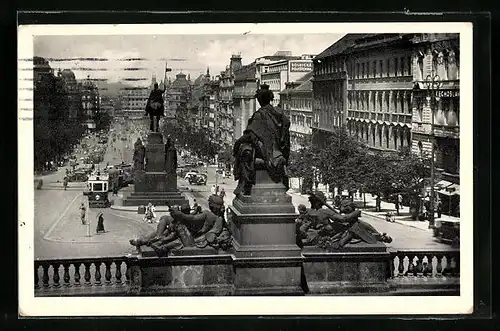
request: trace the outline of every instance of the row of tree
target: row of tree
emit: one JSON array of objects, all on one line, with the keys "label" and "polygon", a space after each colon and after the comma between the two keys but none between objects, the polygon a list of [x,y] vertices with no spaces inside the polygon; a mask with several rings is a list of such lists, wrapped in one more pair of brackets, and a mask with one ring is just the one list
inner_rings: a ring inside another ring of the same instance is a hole
[{"label": "row of tree", "polygon": [[51,162],[59,162],[64,155],[66,155],[79,140],[84,133],[85,129],[81,122],[81,118],[70,118],[69,113],[69,99],[62,80],[56,77],[51,73],[46,73],[40,76],[40,79],[34,82],[34,166],[36,171],[47,170],[47,165]]},{"label": "row of tree", "polygon": [[218,144],[210,140],[210,132],[204,128],[195,128],[190,125],[187,120],[181,117],[178,117],[175,122],[167,122],[163,129],[164,136],[169,136],[174,139],[176,146],[181,146],[197,156],[198,158],[206,160],[213,160],[218,153],[220,148]]},{"label": "row of tree", "polygon": [[300,150],[292,153],[289,164],[289,170],[291,177],[297,177],[301,179],[303,188],[311,189],[314,183],[327,184],[331,187],[336,187],[342,190],[354,191],[358,190],[362,192],[385,197],[398,193],[408,197],[411,203],[418,203],[418,197],[422,190],[430,173],[429,161],[411,154],[409,148],[401,149],[399,153],[369,150],[364,143],[349,135],[345,129],[340,129],[330,135],[324,148],[316,147],[309,142]]}]

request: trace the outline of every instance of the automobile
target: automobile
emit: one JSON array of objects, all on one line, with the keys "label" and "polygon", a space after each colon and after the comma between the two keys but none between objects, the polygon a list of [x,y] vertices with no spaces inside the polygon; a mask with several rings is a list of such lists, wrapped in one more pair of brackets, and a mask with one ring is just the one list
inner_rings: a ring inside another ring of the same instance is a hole
[{"label": "automobile", "polygon": [[435,219],[434,224],[433,230],[433,234],[436,239],[441,242],[447,243],[453,245],[451,246],[459,247],[460,243],[460,218],[453,218],[451,219]]},{"label": "automobile", "polygon": [[87,173],[84,171],[77,171],[70,173],[68,176],[68,181],[71,182],[86,182],[88,179],[88,173]]},{"label": "automobile", "polygon": [[189,179],[189,184],[194,185],[206,185],[207,183],[207,175],[205,174],[195,174],[197,175],[192,175]]},{"label": "automobile", "polygon": [[188,172],[187,172],[185,176],[184,175],[184,179],[189,181],[189,179],[191,176],[195,176],[198,175],[198,171],[194,170],[194,171],[192,170]]}]

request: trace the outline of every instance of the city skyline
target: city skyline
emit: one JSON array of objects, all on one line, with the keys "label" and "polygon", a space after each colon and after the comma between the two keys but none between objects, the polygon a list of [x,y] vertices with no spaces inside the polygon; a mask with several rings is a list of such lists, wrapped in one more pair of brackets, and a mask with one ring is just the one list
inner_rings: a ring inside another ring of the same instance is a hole
[{"label": "city skyline", "polygon": [[[110,82],[123,82],[137,86],[148,86],[154,74],[159,82],[164,78],[165,62],[172,70],[167,76],[173,80],[179,71],[190,75],[193,80],[209,68],[211,76],[215,76],[225,69],[232,54],[240,54],[244,65],[252,63],[256,58],[267,55],[272,55],[278,51],[290,51],[292,55],[317,54],[342,37],[344,34],[322,33],[324,34],[256,35],[143,35],[103,36],[35,36],[34,41],[34,55],[48,59],[50,66],[55,70],[71,69],[79,81],[90,76],[94,79],[106,80]],[[163,45],[159,51],[157,45]]]}]

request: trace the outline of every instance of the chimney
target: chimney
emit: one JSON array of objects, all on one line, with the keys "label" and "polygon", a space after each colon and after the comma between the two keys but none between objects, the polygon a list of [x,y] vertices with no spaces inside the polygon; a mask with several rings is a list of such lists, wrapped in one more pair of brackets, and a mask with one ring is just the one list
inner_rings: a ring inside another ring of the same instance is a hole
[{"label": "chimney", "polygon": [[241,68],[242,66],[242,59],[240,54],[234,54],[231,56],[230,63],[230,68],[231,72],[233,72]]}]

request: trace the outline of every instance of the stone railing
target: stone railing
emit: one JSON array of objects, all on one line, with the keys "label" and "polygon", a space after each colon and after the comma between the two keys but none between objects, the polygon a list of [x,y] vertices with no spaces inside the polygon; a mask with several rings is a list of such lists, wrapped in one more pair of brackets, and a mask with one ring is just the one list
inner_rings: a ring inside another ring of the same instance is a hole
[{"label": "stone railing", "polygon": [[459,295],[460,283],[460,252],[457,248],[456,250],[436,251],[413,250],[395,251],[391,252],[390,275],[388,281],[392,289],[392,293],[398,295]]},{"label": "stone railing", "polygon": [[[142,274],[142,270],[156,268],[160,265],[167,266],[166,274],[153,279],[164,279],[163,295],[231,295],[233,277],[230,271],[234,262],[232,255],[209,256],[195,255],[163,258],[108,257],[38,260],[34,261],[35,271],[34,280],[35,296],[41,297],[46,296],[105,296],[156,295],[145,290],[148,286],[154,289],[154,284],[147,285],[149,272],[134,281],[133,270]],[[353,295],[370,292],[374,295],[460,295],[460,250],[391,250],[379,252],[345,252],[341,253],[311,252],[303,251],[303,264],[308,289],[305,293],[311,295]],[[191,287],[178,281],[179,275],[184,275],[188,269],[188,276],[195,272],[200,279],[191,279]],[[222,294],[214,290],[223,287],[226,291]],[[134,291],[134,286],[146,287]]]},{"label": "stone railing", "polygon": [[130,277],[128,267],[128,258],[123,257],[106,257],[84,258],[65,259],[35,260],[34,267],[35,267],[34,278],[35,296],[118,296],[127,294],[129,287],[129,281]]}]

